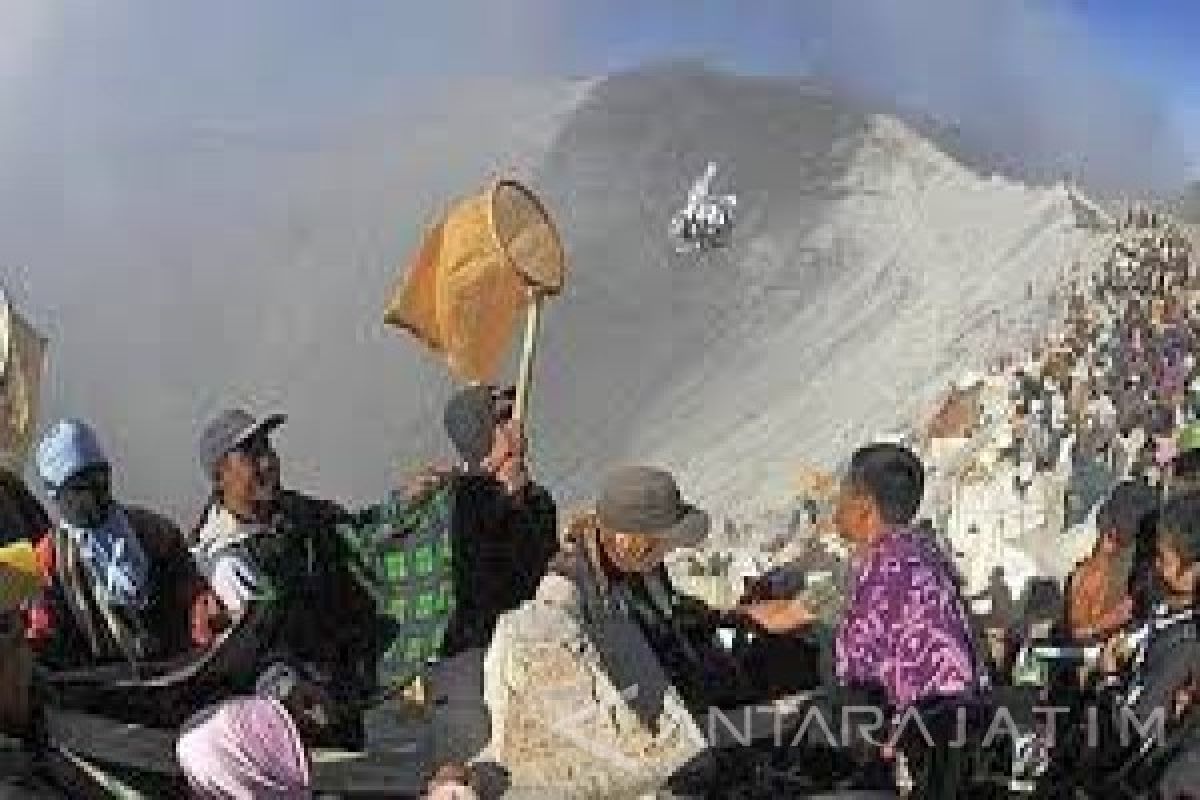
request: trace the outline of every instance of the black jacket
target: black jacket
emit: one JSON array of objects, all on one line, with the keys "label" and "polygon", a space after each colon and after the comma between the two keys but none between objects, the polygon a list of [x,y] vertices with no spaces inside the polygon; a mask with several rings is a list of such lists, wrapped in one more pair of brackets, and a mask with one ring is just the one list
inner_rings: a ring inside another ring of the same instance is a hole
[{"label": "black jacket", "polygon": [[1197,611],[1193,609],[1171,613],[1161,606],[1140,631],[1146,638],[1135,654],[1132,675],[1125,699],[1140,719],[1146,719],[1158,709],[1164,709],[1169,716],[1174,707],[1174,693],[1181,688],[1200,684],[1200,637],[1197,632]]},{"label": "black jacket", "polygon": [[281,496],[271,535],[255,537],[247,541],[252,558],[270,579],[280,613],[271,648],[309,664],[349,691],[352,687],[369,688],[374,652],[375,607],[348,569],[347,545],[339,533],[338,525],[354,525],[356,518],[334,503],[286,490]]},{"label": "black jacket", "polygon": [[280,675],[289,675],[325,692],[330,721],[307,734],[311,744],[357,748],[363,741],[362,711],[375,695],[378,648],[377,610],[373,599],[350,571],[349,546],[340,527],[356,527],[361,521],[335,503],[284,490],[266,532],[230,545],[223,552],[233,550],[257,568],[265,578],[267,593],[257,610],[262,621],[255,626],[254,661],[230,679],[230,690],[249,691],[264,680],[278,681]]},{"label": "black jacket", "polygon": [[60,528],[52,528],[37,545],[43,558],[51,563],[55,575],[37,603],[51,619],[51,639],[40,645],[40,661],[53,668],[66,669],[114,663],[161,661],[187,653],[190,648],[190,603],[198,577],[178,527],[160,514],[138,507],[123,507],[130,526],[145,550],[149,560],[149,603],[135,618],[126,618],[117,611],[113,611],[126,625],[135,642],[134,652],[127,652],[118,644],[101,614],[89,582],[67,569],[64,548],[69,546]]},{"label": "black jacket", "polygon": [[454,580],[456,605],[446,633],[443,654],[449,658],[468,649],[489,647],[498,617],[532,599],[553,555],[557,552],[557,516],[555,502],[545,488],[532,483],[516,496],[509,496],[500,484],[488,476],[465,474],[452,477],[451,520]]}]

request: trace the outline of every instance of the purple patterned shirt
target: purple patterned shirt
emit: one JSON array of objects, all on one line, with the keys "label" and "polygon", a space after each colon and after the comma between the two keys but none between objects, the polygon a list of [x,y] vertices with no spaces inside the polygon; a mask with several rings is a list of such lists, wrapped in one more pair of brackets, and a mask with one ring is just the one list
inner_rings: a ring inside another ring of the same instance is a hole
[{"label": "purple patterned shirt", "polygon": [[901,710],[928,696],[971,695],[980,685],[965,609],[958,594],[949,564],[929,535],[904,528],[893,528],[856,560],[850,582],[847,611],[837,629],[835,643],[836,673],[842,684],[875,685],[886,691],[890,703]]}]

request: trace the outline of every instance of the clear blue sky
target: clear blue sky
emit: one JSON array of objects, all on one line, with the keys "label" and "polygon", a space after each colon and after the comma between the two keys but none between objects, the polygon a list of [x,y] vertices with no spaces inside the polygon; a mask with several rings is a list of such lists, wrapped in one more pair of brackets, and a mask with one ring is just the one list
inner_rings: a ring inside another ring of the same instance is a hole
[{"label": "clear blue sky", "polygon": [[1200,175],[1200,3],[1195,0],[1073,0],[1072,7],[1096,37],[1098,44],[1165,99],[1193,160],[1193,170]]}]

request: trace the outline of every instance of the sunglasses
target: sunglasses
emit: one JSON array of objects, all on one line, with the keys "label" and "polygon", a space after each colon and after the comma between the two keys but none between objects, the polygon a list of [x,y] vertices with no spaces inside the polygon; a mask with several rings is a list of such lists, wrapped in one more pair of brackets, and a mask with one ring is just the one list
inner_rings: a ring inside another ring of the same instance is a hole
[{"label": "sunglasses", "polygon": [[258,434],[247,439],[235,447],[234,451],[252,459],[255,459],[270,455],[274,452],[269,438],[264,434]]},{"label": "sunglasses", "polygon": [[49,487],[53,494],[80,494],[84,493],[101,494],[108,492],[111,485],[111,477],[108,469],[96,468],[88,468],[68,478],[61,486]]}]

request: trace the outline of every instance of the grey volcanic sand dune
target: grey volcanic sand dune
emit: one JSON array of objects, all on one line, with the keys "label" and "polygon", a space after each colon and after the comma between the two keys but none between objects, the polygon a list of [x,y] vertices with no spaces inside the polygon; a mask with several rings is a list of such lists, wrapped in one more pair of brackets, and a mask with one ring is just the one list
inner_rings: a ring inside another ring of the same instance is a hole
[{"label": "grey volcanic sand dune", "polygon": [[[1063,188],[1035,189],[973,174],[892,118],[877,117],[806,83],[731,77],[683,68],[617,76],[598,86],[565,126],[538,175],[560,218],[573,259],[572,293],[552,311],[543,384],[537,407],[544,468],[572,498],[582,494],[600,466],[618,460],[652,460],[679,469],[696,496],[721,511],[757,513],[787,501],[800,462],[835,463],[870,436],[901,427],[928,408],[963,367],[979,367],[990,354],[1027,345],[1035,314],[1024,299],[1028,282],[1043,297],[1060,272],[1085,253],[1098,252],[1104,237],[1077,229],[1069,196]],[[742,224],[731,250],[693,258],[673,256],[662,233],[688,182],[710,157],[726,165],[725,179],[740,193]]]},{"label": "grey volcanic sand dune", "polygon": [[[544,384],[537,402],[538,421],[545,424],[546,469],[576,490],[606,461],[656,455],[657,425],[687,421],[676,429],[684,439],[669,449],[679,455],[684,446],[705,449],[732,421],[705,411],[711,397],[681,392],[683,386],[726,394],[757,354],[753,334],[761,334],[764,314],[781,305],[792,314],[817,301],[835,276],[826,253],[802,247],[807,235],[825,219],[865,119],[861,112],[818,89],[799,82],[728,77],[684,68],[621,75],[597,86],[561,132],[537,176],[565,233],[571,259],[571,290],[566,302],[551,309]],[[677,257],[665,235],[668,220],[708,158],[722,164],[715,189],[736,188],[742,208],[736,246],[724,252]],[[729,375],[703,387],[688,385],[706,366]],[[769,414],[770,397],[761,397],[760,410]],[[679,407],[663,408],[667,397],[679,399]]]},{"label": "grey volcanic sand dune", "polygon": [[[666,67],[619,75],[597,83],[482,83],[394,113],[379,112],[329,140],[283,146],[219,129],[156,149],[137,147],[111,167],[129,170],[133,183],[162,166],[173,191],[86,198],[95,204],[85,229],[67,231],[58,256],[80,266],[43,281],[34,271],[27,294],[54,338],[49,414],[76,413],[95,419],[120,459],[126,496],[191,514],[203,490],[191,451],[197,425],[218,407],[237,400],[294,414],[281,440],[289,483],[353,503],[379,496],[397,470],[444,451],[439,413],[449,388],[440,366],[404,337],[383,329],[379,314],[397,267],[444,203],[510,163],[543,193],[562,227],[572,264],[568,293],[550,306],[534,408],[534,451],[538,472],[569,503],[583,498],[604,466],[622,460],[651,460],[679,469],[689,491],[719,510],[750,511],[782,503],[800,462],[835,463],[852,446],[925,410],[959,368],[1018,341],[1027,280],[1045,292],[1059,271],[1100,239],[1074,227],[1070,199],[1062,188],[1032,189],[971,173],[903,126],[800,81],[726,76],[690,67]],[[730,250],[696,257],[674,256],[664,234],[669,216],[709,157],[723,164],[717,187],[739,192],[741,225]]]}]

